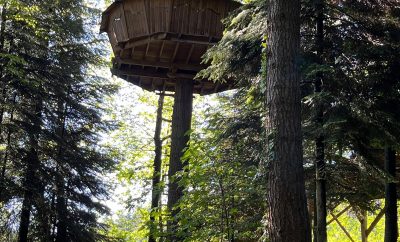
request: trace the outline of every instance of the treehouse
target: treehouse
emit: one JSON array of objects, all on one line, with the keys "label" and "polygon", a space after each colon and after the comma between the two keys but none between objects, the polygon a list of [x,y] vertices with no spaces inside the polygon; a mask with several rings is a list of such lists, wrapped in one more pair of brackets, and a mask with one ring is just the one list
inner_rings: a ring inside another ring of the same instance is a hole
[{"label": "treehouse", "polygon": [[177,78],[183,80],[194,80],[194,85],[194,93],[204,95],[227,90],[233,88],[232,83],[215,83],[209,80],[195,80],[196,74],[207,66],[201,64],[201,58],[205,51],[220,40],[224,29],[221,20],[228,16],[229,12],[239,6],[235,1],[227,0],[117,0],[103,13],[101,31],[107,33],[113,49],[114,55],[112,71],[114,75],[126,80],[148,91],[174,91]]},{"label": "treehouse", "polygon": [[[148,91],[174,91],[174,102],[172,122],[170,156],[168,176],[171,182],[168,183],[168,208],[173,218],[179,212],[174,208],[183,193],[183,188],[178,184],[180,180],[172,178],[179,172],[183,170],[183,163],[181,158],[189,140],[188,132],[191,128],[192,106],[194,93],[203,95],[220,92],[233,88],[233,83],[215,83],[209,80],[195,80],[196,74],[207,66],[201,64],[203,54],[221,39],[223,32],[222,19],[228,16],[229,12],[240,5],[231,0],[116,0],[102,15],[101,32],[107,32],[115,56],[112,69],[113,74]],[[169,234],[174,235],[173,230],[178,224],[175,219],[172,226],[168,226]],[[158,179],[156,175],[153,179],[153,186],[157,186]],[[174,237],[170,237],[170,241],[181,241]],[[153,238],[148,241],[157,241]],[[154,164],[155,168],[160,166]]]}]

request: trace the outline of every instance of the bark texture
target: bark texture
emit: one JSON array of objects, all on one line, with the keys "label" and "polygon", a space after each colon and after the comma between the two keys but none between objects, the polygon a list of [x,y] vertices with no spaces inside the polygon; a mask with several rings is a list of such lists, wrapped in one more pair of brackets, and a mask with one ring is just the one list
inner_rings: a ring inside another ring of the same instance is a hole
[{"label": "bark texture", "polygon": [[300,44],[300,0],[291,1],[281,0],[268,0],[267,47],[267,86],[266,101],[268,112],[267,130],[268,134],[268,159],[269,163],[268,190],[268,229],[270,242],[311,242],[311,236],[307,208],[304,179],[301,125],[301,107],[300,78],[298,68],[298,60]]},{"label": "bark texture", "polygon": [[52,241],[51,232],[51,225],[49,209],[50,209],[47,203],[47,198],[46,196],[45,183],[41,181],[38,193],[37,206],[36,204],[38,226],[37,228],[37,232],[40,236],[40,241],[43,242],[47,242]]},{"label": "bark texture", "polygon": [[28,240],[28,236],[30,221],[30,216],[32,205],[32,195],[26,192],[25,192],[22,206],[20,219],[19,232],[18,241],[21,242],[27,242]]},{"label": "bark texture", "polygon": [[[6,191],[5,179],[6,181],[6,173],[7,167],[9,160],[9,153],[11,142],[12,129],[11,128],[7,128],[6,147],[5,151],[4,152],[4,156],[0,156],[2,160],[2,164],[0,180],[0,202],[8,201],[6,200],[9,199],[4,197],[4,193],[2,193]],[[14,106],[16,103],[16,99],[17,95],[15,94],[14,94],[12,103],[13,107],[11,108],[10,115],[10,123],[14,121],[14,114],[15,110]],[[0,127],[2,123],[0,121]],[[1,134],[1,129],[0,131],[0,136]],[[2,138],[0,138],[1,142]]]},{"label": "bark texture", "polygon": [[[315,141],[316,158],[315,162],[316,172],[316,213],[315,234],[316,242],[327,242],[327,223],[326,219],[327,215],[326,200],[326,186],[325,153],[325,147],[324,143],[325,141],[323,133],[319,133]],[[323,64],[324,38],[324,0],[317,0],[315,4],[316,20],[316,45],[319,64]],[[323,132],[324,116],[323,107],[323,103],[316,103],[316,127]],[[323,90],[323,74],[319,72],[316,76],[315,85],[315,94],[320,94]]]},{"label": "bark texture", "polygon": [[38,199],[38,195],[40,192],[41,183],[38,178],[36,174],[40,172],[40,162],[39,157],[37,151],[39,147],[38,141],[40,132],[41,125],[42,105],[42,101],[40,97],[35,106],[34,118],[30,120],[33,123],[30,128],[32,133],[29,134],[29,139],[30,147],[26,155],[25,159],[23,163],[27,165],[24,176],[23,187],[24,191],[22,209],[21,207],[20,223],[18,235],[18,242],[24,242],[28,241],[29,226],[31,222],[30,217],[33,205],[38,205],[34,202]]},{"label": "bark texture", "polygon": [[[0,93],[0,142],[2,143],[4,142],[3,137],[2,131],[3,125],[3,121],[5,110],[5,106],[7,93],[7,89],[5,83],[5,81],[3,75],[3,70],[4,66],[3,62],[4,62],[3,58],[0,58],[0,82],[2,87]],[[5,27],[6,27],[5,23],[7,19],[7,6],[6,2],[3,6],[1,13],[0,36],[0,53],[4,53],[5,33]],[[3,201],[2,196],[2,192],[5,188],[4,185],[4,181],[6,169],[7,161],[7,150],[3,156],[3,151],[0,151],[0,159],[3,159],[2,172],[1,171],[0,184],[0,201]],[[7,142],[7,149],[9,146],[9,142]]]},{"label": "bark texture", "polygon": [[[161,196],[160,184],[161,178],[162,154],[162,145],[161,134],[163,117],[162,117],[164,102],[164,94],[159,95],[158,105],[156,123],[154,138],[155,150],[155,154],[153,166],[152,191],[151,211],[155,211],[158,210],[159,200],[160,202]],[[151,224],[149,236],[149,242],[156,242],[156,238],[155,234],[156,228],[155,229],[156,223],[156,219],[154,215],[150,213],[150,222]]]},{"label": "bark texture", "polygon": [[[63,175],[63,151],[63,145],[65,133],[65,129],[67,110],[67,105],[62,100],[58,100],[58,118],[57,122],[58,124],[57,133],[59,141],[58,148],[57,161],[58,159],[57,169],[58,173],[56,177],[56,192],[57,196],[56,203],[56,210],[57,222],[56,227],[57,229],[56,242],[63,242],[68,241],[68,223],[67,219],[68,215],[67,209],[66,191],[65,183]],[[70,87],[68,87],[67,97],[69,97]]]},{"label": "bark texture", "polygon": [[38,154],[34,148],[31,148],[26,157],[25,160],[28,165],[25,173],[24,184],[24,193],[23,202],[21,210],[20,220],[19,233],[18,242],[28,242],[28,235],[30,223],[30,219],[32,207],[34,203],[34,199],[36,194],[37,188],[37,179],[35,175],[39,168],[40,163],[38,158]]},{"label": "bark texture", "polygon": [[56,225],[57,229],[56,242],[65,242],[70,240],[68,240],[67,231],[67,210],[66,206],[65,193],[64,184],[59,181],[58,180],[57,191],[57,192],[56,212],[57,212],[58,221]]},{"label": "bark texture", "polygon": [[[6,2],[3,6],[0,18],[1,18],[0,31],[0,53],[4,53],[5,36],[5,32],[6,26],[5,24],[7,19],[7,4]],[[3,58],[0,58],[0,83],[2,83],[2,89],[0,99],[1,104],[5,102],[7,90],[6,89],[6,85],[4,84],[3,75],[4,62]],[[3,119],[5,110],[3,105],[1,105],[0,113],[0,136],[1,134],[1,124],[3,123]]]},{"label": "bark texture", "polygon": [[[397,210],[397,202],[396,183],[392,182],[388,182],[385,187],[385,205],[386,209],[385,216],[385,231],[384,242],[396,242],[398,237]],[[385,169],[388,174],[395,178],[396,174],[396,160],[395,151],[390,148],[385,148]]]},{"label": "bark texture", "polygon": [[178,172],[183,171],[184,164],[181,159],[181,158],[184,153],[184,149],[188,146],[189,136],[187,133],[191,128],[191,124],[193,96],[193,80],[178,80],[175,89],[174,104],[172,122],[171,147],[169,168],[168,175],[169,180],[168,187],[168,201],[167,205],[171,215],[171,218],[168,224],[169,241],[183,241],[183,238],[177,237],[178,226],[179,222],[176,215],[179,213],[179,208],[175,207],[183,195],[184,188],[178,185],[179,181],[175,176]]}]

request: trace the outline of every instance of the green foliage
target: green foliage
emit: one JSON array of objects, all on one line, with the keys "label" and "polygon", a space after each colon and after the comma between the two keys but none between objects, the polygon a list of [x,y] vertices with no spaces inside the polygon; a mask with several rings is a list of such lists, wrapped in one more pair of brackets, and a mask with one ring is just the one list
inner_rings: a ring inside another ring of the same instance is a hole
[{"label": "green foliage", "polygon": [[[123,232],[126,241],[141,241],[147,238],[151,224],[149,220],[151,212],[158,224],[164,225],[164,220],[166,212],[165,208],[157,209],[150,211],[149,203],[152,189],[151,184],[153,172],[153,165],[155,144],[154,143],[154,132],[155,128],[156,112],[158,104],[158,97],[152,93],[146,92],[132,85],[125,83],[113,100],[109,100],[109,111],[108,116],[119,124],[118,128],[109,134],[107,145],[111,147],[116,151],[113,155],[119,162],[116,172],[119,190],[122,190],[121,198],[121,202],[127,209],[119,212],[117,218],[109,221],[113,229],[107,234],[114,238],[115,229],[119,224],[118,220],[133,216],[137,219],[137,223],[132,223],[130,229]],[[163,143],[161,176],[161,182],[157,188],[161,191],[163,201],[165,200],[166,174],[168,165],[169,143],[170,124],[167,120],[171,119],[172,113],[172,99],[165,96],[165,105],[163,111],[163,116],[164,120],[162,124],[161,138]],[[163,235],[163,231],[157,227],[155,233],[159,236]],[[141,216],[135,216],[140,211]],[[119,195],[116,192],[114,196]]]},{"label": "green foliage", "polygon": [[[0,164],[2,173],[0,188],[0,240],[15,240],[21,202],[29,200],[29,191],[33,191],[34,197],[30,212],[32,216],[29,236],[35,240],[53,241],[58,233],[63,214],[67,215],[67,241],[146,241],[150,226],[157,226],[156,235],[162,239],[165,235],[167,219],[165,187],[168,181],[177,178],[167,178],[170,124],[166,120],[162,128],[163,150],[162,181],[158,188],[163,193],[159,209],[150,211],[148,204],[153,172],[153,136],[157,99],[155,95],[124,85],[117,98],[108,98],[107,108],[103,98],[116,89],[104,79],[98,77],[97,69],[106,65],[107,53],[92,32],[99,11],[88,7],[84,1],[76,0],[56,1],[0,0],[0,6],[8,11],[1,18],[0,51]],[[348,202],[372,213],[377,207],[373,199],[383,194],[383,182],[394,179],[387,176],[381,171],[382,147],[389,145],[398,148],[400,135],[399,98],[399,10],[389,1],[349,1],[328,1],[325,16],[325,51],[322,57],[316,55],[313,1],[302,1],[302,55],[299,59],[302,75],[304,149],[308,193],[311,200],[314,195],[314,180],[315,138],[323,133],[325,139],[328,187],[328,204],[331,208],[343,202]],[[210,66],[197,75],[218,82],[235,80],[240,87],[237,91],[210,98],[196,98],[194,129],[188,132],[192,138],[183,158],[188,164],[186,171],[179,174],[186,193],[179,204],[181,221],[180,232],[189,241],[255,241],[266,238],[264,231],[266,200],[267,149],[272,149],[273,133],[265,134],[265,112],[264,97],[267,90],[266,75],[266,16],[268,8],[265,0],[246,0],[244,5],[225,20],[226,29],[220,43],[209,49],[203,60]],[[109,186],[102,181],[105,173],[111,172],[115,163],[117,181],[124,192],[124,205],[128,208],[101,222],[97,219],[98,215],[108,216],[106,207],[100,202],[107,198]],[[354,214],[348,213],[340,219],[357,239],[359,229]],[[347,241],[335,223],[328,227],[330,241]],[[312,83],[320,74],[324,77],[323,92],[315,94]],[[324,126],[316,126],[315,118],[318,105],[324,108]],[[30,176],[29,157],[34,153],[39,162],[34,176]],[[172,98],[167,98],[163,117],[170,120],[172,110]],[[370,240],[379,242],[382,230],[380,222]],[[156,217],[156,225],[149,222],[150,212]],[[100,135],[104,136],[105,144],[99,145]],[[53,232],[45,234],[50,226]],[[61,209],[57,204],[66,204]]]},{"label": "green foliage", "polygon": [[[151,189],[150,187],[153,171],[154,141],[153,138],[154,134],[157,104],[157,96],[151,93],[142,91],[128,84],[123,84],[120,91],[113,100],[109,100],[109,109],[108,117],[118,124],[118,128],[109,134],[109,138],[106,145],[110,147],[116,152],[112,155],[120,162],[118,162],[116,174],[119,181],[127,190],[127,206],[132,208],[144,202]],[[163,172],[166,171],[165,167],[168,163],[168,159],[165,154],[167,154],[169,147],[170,122],[163,122],[163,127],[161,136],[164,140],[163,161]],[[167,120],[171,118],[172,114],[172,99],[167,97],[165,101],[165,107],[163,111],[163,117]],[[130,186],[141,187],[140,192],[135,191],[131,192]]]},{"label": "green foliage", "polygon": [[261,221],[264,210],[264,199],[265,180],[258,175],[258,168],[262,158],[260,140],[261,120],[255,109],[251,109],[252,116],[247,112],[242,114],[240,110],[235,110],[235,104],[240,101],[229,96],[221,96],[218,100],[218,105],[209,106],[205,111],[206,121],[192,133],[190,145],[183,158],[189,160],[188,172],[183,174],[182,185],[188,189],[179,205],[181,209],[182,233],[186,234],[186,241],[202,241],[206,240],[213,241],[228,241],[232,239],[254,241],[261,237],[263,233]]},{"label": "green foliage", "polygon": [[[350,201],[366,209],[372,208],[371,199],[383,194],[384,175],[382,169],[383,152],[382,147],[388,144],[398,146],[397,136],[399,120],[398,116],[398,69],[398,35],[394,34],[398,31],[399,23],[398,12],[390,10],[395,4],[389,1],[379,5],[374,2],[345,1],[342,5],[332,1],[327,1],[325,17],[325,51],[322,57],[324,64],[320,64],[319,58],[316,54],[314,19],[314,1],[304,1],[302,7],[302,56],[299,60],[302,72],[303,116],[304,144],[308,188],[311,198],[314,193],[314,174],[313,163],[315,158],[314,139],[323,133],[325,141],[328,178],[328,200],[333,204],[342,201]],[[261,105],[267,84],[262,82],[268,74],[262,68],[268,60],[261,50],[267,47],[263,43],[266,37],[263,32],[266,28],[265,17],[267,7],[265,1],[253,1],[249,4],[244,6],[232,17],[227,20],[225,35],[219,44],[208,51],[204,58],[211,66],[199,74],[203,76],[218,81],[233,79],[242,83],[250,94],[246,101],[238,104],[242,107],[254,102]],[[316,107],[322,106],[324,110],[324,127],[315,127]],[[313,83],[317,75],[323,75],[323,93],[314,94]],[[376,14],[377,18],[372,18],[371,12]]]},{"label": "green foliage", "polygon": [[265,33],[263,31],[266,22],[265,18],[266,14],[266,7],[263,1],[254,1],[244,5],[227,19],[225,21],[226,29],[223,37],[219,44],[214,46],[208,50],[204,57],[204,62],[211,64],[208,68],[200,72],[197,76],[205,77],[215,81],[235,80],[239,82],[239,86],[243,82],[250,82],[252,77],[253,78],[260,74],[261,66],[261,58],[262,44]]},{"label": "green foliage", "polygon": [[136,209],[134,214],[130,215],[120,212],[114,215],[117,217],[116,220],[108,219],[106,223],[109,227],[106,235],[112,239],[112,241],[121,242],[138,242],[147,241],[147,237],[148,231],[144,223],[148,219],[149,215],[147,209]]},{"label": "green foliage", "polygon": [[[98,231],[105,228],[98,220],[98,215],[107,214],[108,210],[102,202],[108,197],[108,186],[102,179],[103,175],[113,169],[114,161],[110,159],[107,149],[99,145],[100,133],[108,130],[112,127],[101,119],[103,98],[114,91],[116,87],[92,72],[92,68],[101,68],[105,62],[97,55],[103,52],[103,48],[92,32],[96,11],[85,6],[84,1],[74,0],[66,1],[1,1],[0,55],[0,146],[5,147],[0,150],[1,171],[0,178],[0,197],[1,209],[0,228],[8,238],[16,237],[17,229],[27,227],[29,240],[40,241],[90,241],[98,241],[105,238]],[[30,220],[22,220],[23,216],[10,212],[14,210],[21,214],[31,214]]]}]

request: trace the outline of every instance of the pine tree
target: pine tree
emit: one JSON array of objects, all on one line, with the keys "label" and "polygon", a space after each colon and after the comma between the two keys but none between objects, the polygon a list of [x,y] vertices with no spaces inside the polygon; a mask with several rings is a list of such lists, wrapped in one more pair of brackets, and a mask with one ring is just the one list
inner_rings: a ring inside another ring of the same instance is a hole
[{"label": "pine tree", "polygon": [[2,54],[3,66],[1,79],[6,95],[1,104],[3,116],[1,133],[2,145],[5,139],[6,146],[3,165],[2,180],[8,181],[13,186],[2,187],[2,202],[6,204],[18,198],[23,199],[19,231],[19,241],[27,241],[28,238],[43,241],[96,241],[103,238],[99,231],[104,227],[97,221],[97,214],[107,213],[107,209],[99,202],[107,196],[107,187],[100,177],[112,168],[113,162],[99,146],[99,134],[110,127],[100,119],[102,110],[98,107],[104,96],[111,92],[114,88],[95,75],[91,74],[91,67],[102,63],[98,42],[91,34],[90,22],[82,21],[83,17],[93,18],[94,11],[83,6],[83,1],[73,0],[59,2],[47,1],[31,1],[11,2],[7,7],[7,21],[4,27],[4,45],[8,52]]}]

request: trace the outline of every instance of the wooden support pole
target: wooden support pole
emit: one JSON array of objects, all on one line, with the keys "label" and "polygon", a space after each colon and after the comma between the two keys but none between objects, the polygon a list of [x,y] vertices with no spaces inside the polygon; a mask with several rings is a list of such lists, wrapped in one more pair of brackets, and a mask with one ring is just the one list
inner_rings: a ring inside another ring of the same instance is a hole
[{"label": "wooden support pole", "polygon": [[334,222],[335,220],[336,222],[342,230],[351,241],[351,242],[355,242],[353,238],[352,238],[350,234],[346,229],[341,223],[338,218],[338,216],[337,216],[331,212],[331,214],[333,218]]},{"label": "wooden support pole", "polygon": [[[383,208],[377,215],[368,228],[368,219],[367,212],[362,210],[361,214],[357,213],[356,214],[358,219],[360,223],[362,242],[368,242],[368,237],[372,231],[374,229],[385,213],[385,208]],[[345,233],[349,239],[353,241],[353,240],[350,235],[350,234],[345,228],[338,220],[341,215],[342,215],[351,208],[351,204],[344,209],[342,211],[335,215],[335,214],[331,212],[330,214],[331,214],[333,218],[327,222],[328,225],[332,223],[333,222],[337,222],[339,226]]]},{"label": "wooden support pole", "polygon": [[367,212],[363,210],[360,217],[359,218],[360,223],[361,235],[362,242],[368,242],[368,236],[367,232],[368,228],[368,217]]},{"label": "wooden support pole", "polygon": [[168,183],[168,201],[167,206],[171,216],[167,227],[169,240],[167,241],[183,241],[183,238],[178,237],[176,234],[178,230],[178,226],[179,222],[177,216],[180,211],[180,209],[176,206],[183,195],[184,188],[179,185],[179,179],[177,179],[175,175],[179,172],[183,171],[185,164],[181,159],[183,155],[184,151],[188,144],[189,136],[187,133],[191,128],[191,124],[193,96],[193,80],[177,80],[175,90],[175,96],[172,121],[171,147],[170,156],[170,161],[168,175],[169,182]]},{"label": "wooden support pole", "polygon": [[350,205],[348,206],[336,215],[335,216],[332,212],[331,214],[334,218],[333,218],[327,222],[327,226],[328,225],[334,221],[335,221],[335,217],[336,218],[338,219],[341,215],[348,211],[351,207]]},{"label": "wooden support pole", "polygon": [[386,209],[384,208],[383,208],[376,217],[369,227],[366,232],[368,237],[369,235],[376,226],[378,223],[382,218],[385,213]]}]

